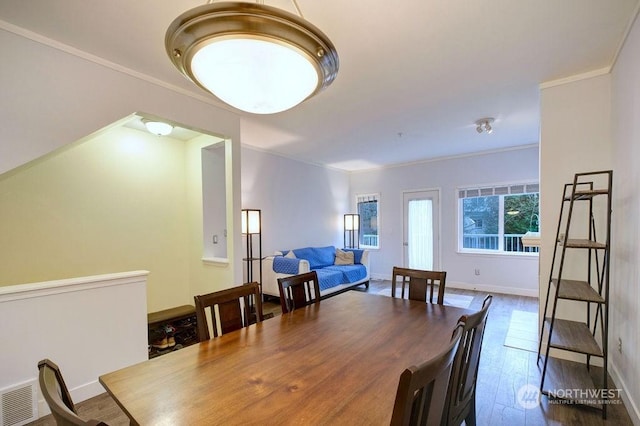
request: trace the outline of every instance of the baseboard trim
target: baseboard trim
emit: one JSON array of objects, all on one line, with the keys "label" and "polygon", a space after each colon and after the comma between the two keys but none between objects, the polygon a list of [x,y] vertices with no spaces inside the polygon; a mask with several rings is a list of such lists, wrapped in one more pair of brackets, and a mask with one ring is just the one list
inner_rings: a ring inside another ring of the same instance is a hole
[{"label": "baseboard trim", "polygon": [[370,279],[372,280],[379,281],[390,280],[390,277],[382,274],[372,274],[374,273],[370,274]]},{"label": "baseboard trim", "polygon": [[[499,286],[477,285],[459,282],[447,281],[447,287],[452,288],[475,291],[487,293],[496,293],[530,297],[539,298],[539,293],[538,289],[528,289],[508,287]],[[391,280],[390,276],[386,276],[382,274],[371,274],[371,280],[387,281]]]},{"label": "baseboard trim", "polygon": [[640,425],[640,410],[636,403],[629,396],[626,384],[623,379],[624,375],[620,374],[615,364],[611,363],[608,371],[614,381],[618,387],[621,391],[621,397],[624,403],[628,413],[634,425]]}]

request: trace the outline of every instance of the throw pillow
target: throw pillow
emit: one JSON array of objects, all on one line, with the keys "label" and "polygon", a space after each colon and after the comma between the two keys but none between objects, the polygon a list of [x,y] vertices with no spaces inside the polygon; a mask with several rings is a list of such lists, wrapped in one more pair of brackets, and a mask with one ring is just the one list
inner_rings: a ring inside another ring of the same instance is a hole
[{"label": "throw pillow", "polygon": [[335,263],[333,264],[338,265],[353,265],[354,263],[354,254],[353,252],[345,251],[338,249],[336,249]]},{"label": "throw pillow", "polygon": [[294,250],[291,250],[283,257],[288,258],[296,259],[296,257],[293,251]]}]

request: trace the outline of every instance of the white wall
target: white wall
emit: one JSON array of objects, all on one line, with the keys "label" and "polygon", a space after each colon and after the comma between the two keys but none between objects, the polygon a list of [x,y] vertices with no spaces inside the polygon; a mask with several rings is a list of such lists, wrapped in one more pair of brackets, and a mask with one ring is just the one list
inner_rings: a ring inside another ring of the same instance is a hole
[{"label": "white wall", "polygon": [[2,240],[0,247],[0,287],[10,285],[108,273],[116,271],[144,269],[150,271],[147,299],[150,311],[167,308],[192,301],[194,296],[189,291],[188,235],[190,231],[186,201],[185,154],[184,141],[153,135],[148,132],[118,126],[50,157],[45,161],[35,162],[15,173],[0,179],[0,233]]},{"label": "white wall", "polygon": [[[227,208],[234,212],[228,231],[233,238],[229,257],[231,264],[225,267],[210,267],[202,263],[202,231],[193,236],[191,271],[193,280],[227,286],[242,280],[242,263],[232,261],[242,257],[240,230],[234,231],[234,222],[240,220],[240,120],[237,115],[203,100],[204,96],[192,96],[146,80],[113,66],[95,62],[87,55],[75,54],[35,41],[0,28],[0,44],[3,54],[13,59],[4,62],[0,70],[0,114],[3,118],[0,128],[0,176],[19,173],[24,164],[77,141],[135,112],[143,112],[213,134],[223,135],[232,141],[232,163],[225,168],[231,177],[231,197],[227,199]],[[194,205],[193,229],[202,230],[201,193],[197,193],[198,200]]]},{"label": "white wall", "polygon": [[[75,403],[105,392],[97,379],[101,375],[148,359],[146,317],[147,313],[146,292],[147,270],[11,286],[0,287],[0,338],[3,348],[0,352],[0,391],[38,379],[37,362],[48,357],[59,366]],[[39,404],[40,416],[49,413],[48,408],[40,395]],[[11,410],[13,404],[8,404],[4,409]],[[6,418],[10,418],[9,413],[5,413]]]},{"label": "white wall", "polygon": [[[576,173],[608,170],[612,168],[611,157],[611,107],[610,74],[604,74],[599,76],[581,79],[577,76],[575,81],[559,84],[549,83],[542,86],[541,97],[541,123],[540,166],[541,197],[540,204],[541,239],[540,260],[540,317],[542,319],[547,292],[564,185],[572,182]],[[587,252],[572,250],[566,255],[571,256],[564,262],[563,279],[587,279]],[[556,316],[560,318],[585,321],[586,305],[582,302],[560,300],[558,306]],[[588,222],[588,215],[584,206],[579,206],[582,210],[572,214],[571,229],[586,229]],[[583,362],[584,357],[570,352],[552,350],[552,356]],[[596,199],[599,207],[604,199]],[[612,217],[615,223],[615,211]],[[578,238],[576,233],[572,238]],[[583,232],[580,237],[585,238]]]},{"label": "white wall", "polygon": [[[441,263],[440,268],[447,271],[447,282],[449,286],[474,289],[490,292],[501,292],[537,296],[538,274],[538,256],[509,256],[459,253],[457,249],[457,188],[469,186],[538,181],[538,149],[536,145],[520,149],[475,155],[353,173],[350,179],[350,209],[355,210],[355,195],[363,193],[380,193],[380,249],[372,251],[370,258],[372,276],[389,280],[394,265],[403,265],[403,219],[402,215],[403,205],[402,192],[410,190],[440,189],[440,229]],[[474,275],[475,268],[480,270],[480,276]]]},{"label": "white wall", "polygon": [[[610,75],[607,74],[563,84],[542,86],[541,95],[541,114],[540,179],[541,184],[540,217],[541,222],[540,283],[540,301],[546,300],[547,288],[564,185],[572,182],[576,173],[611,169],[610,84]],[[576,262],[565,262],[570,269],[564,276],[568,278],[583,279],[586,257],[577,253]],[[560,317],[571,318],[582,314],[584,307],[578,303],[566,302],[561,305]],[[583,225],[587,216],[578,214],[572,217],[572,223]]]},{"label": "white wall", "polygon": [[306,246],[323,246],[328,245],[343,246],[342,225],[343,214],[348,213],[348,188],[349,182],[348,173],[285,158],[243,146],[242,151],[242,208],[262,209],[262,232],[263,257],[277,250],[291,249]]},{"label": "white wall", "polygon": [[0,153],[0,174],[86,136],[136,111],[145,112],[215,134],[224,134],[239,141],[239,117],[233,113],[133,76],[0,29],[0,45],[4,54],[13,59],[3,62],[0,72],[0,85],[3,95],[0,99],[0,111],[3,117],[3,124],[0,128],[0,138],[3,142]]},{"label": "white wall", "polygon": [[[636,425],[640,424],[640,359],[640,339],[637,332],[640,327],[640,292],[639,288],[640,272],[640,168],[637,163],[640,158],[640,21],[636,20],[616,63],[612,75],[612,128],[614,173],[613,208],[615,219],[613,223],[611,278],[610,347],[615,348],[611,352],[610,360],[618,385],[623,387],[628,398],[625,403]],[[622,339],[622,353],[616,351],[618,339]]]},{"label": "white wall", "polygon": [[[541,209],[542,247],[540,257],[540,301],[545,301],[563,184],[572,182],[573,173],[610,169],[614,170],[611,251],[609,353],[609,371],[618,387],[623,389],[623,399],[635,425],[640,423],[640,385],[637,379],[640,375],[640,342],[638,338],[640,295],[638,289],[639,267],[640,197],[638,193],[640,174],[636,163],[640,152],[640,25],[637,21],[631,31],[611,74],[556,85],[552,84],[543,85],[541,97]],[[580,307],[568,302],[560,306],[562,317],[577,317]],[[621,354],[616,350],[619,337],[623,344]]]}]

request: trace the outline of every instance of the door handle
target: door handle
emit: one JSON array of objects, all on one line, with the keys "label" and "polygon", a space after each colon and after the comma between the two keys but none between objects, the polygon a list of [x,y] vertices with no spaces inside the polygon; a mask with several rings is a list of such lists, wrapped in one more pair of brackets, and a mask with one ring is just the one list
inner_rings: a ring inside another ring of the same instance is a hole
[{"label": "door handle", "polygon": [[408,246],[408,242],[404,242],[403,245],[404,246]]}]

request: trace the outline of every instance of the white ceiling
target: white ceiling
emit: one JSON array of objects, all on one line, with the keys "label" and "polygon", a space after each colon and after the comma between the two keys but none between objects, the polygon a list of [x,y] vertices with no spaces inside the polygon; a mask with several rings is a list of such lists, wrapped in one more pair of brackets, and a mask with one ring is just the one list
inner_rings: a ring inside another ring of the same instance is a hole
[{"label": "white ceiling", "polygon": [[[245,144],[301,160],[348,170],[354,170],[537,143],[539,134],[539,84],[580,74],[605,71],[611,66],[640,0],[407,0],[392,2],[354,0],[297,0],[304,17],[328,35],[338,50],[341,62],[337,79],[327,90],[291,110],[266,117],[242,113],[242,140]],[[1,0],[0,19],[17,26],[210,99],[211,103],[223,105],[183,78],[171,64],[164,50],[164,34],[171,21],[184,11],[205,3],[191,0],[176,1],[160,0]],[[476,134],[474,120],[487,116],[496,118],[493,134]],[[268,0],[264,3],[294,12],[290,0]]]}]

